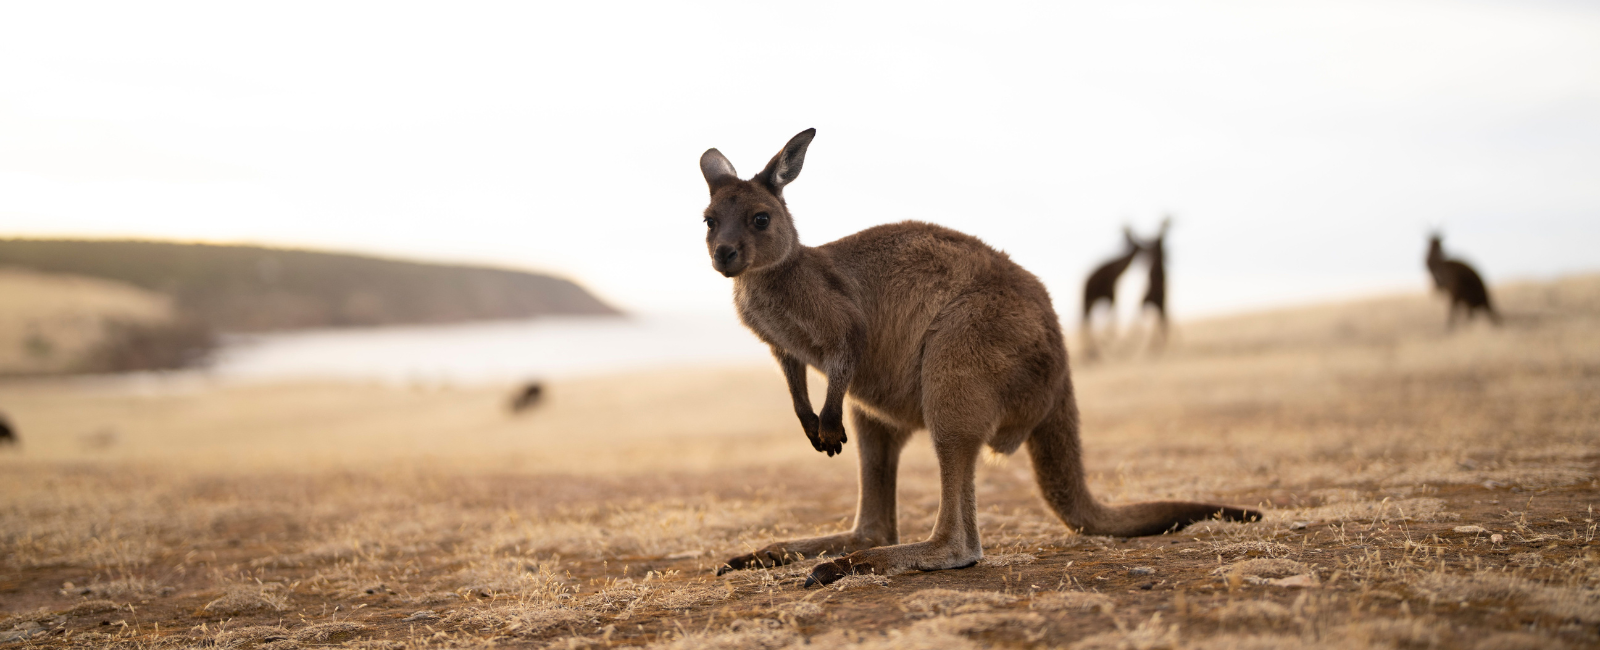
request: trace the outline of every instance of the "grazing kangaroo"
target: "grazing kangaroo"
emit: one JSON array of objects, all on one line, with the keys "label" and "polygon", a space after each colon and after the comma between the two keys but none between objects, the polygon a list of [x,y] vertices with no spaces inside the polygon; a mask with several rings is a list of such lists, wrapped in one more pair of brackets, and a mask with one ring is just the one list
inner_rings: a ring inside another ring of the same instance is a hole
[{"label": "grazing kangaroo", "polygon": [[[859,447],[859,497],[854,528],[838,534],[779,542],[727,561],[718,571],[783,564],[806,556],[844,555],[814,568],[806,584],[828,584],[848,574],[950,569],[972,566],[982,558],[974,494],[975,465],[983,446],[1007,454],[1026,444],[1044,500],[1068,526],[1086,534],[1132,536],[1161,534],[1203,519],[1259,520],[1259,512],[1204,503],[1150,502],[1113,507],[1098,504],[1088,490],[1079,447],[1079,419],[1058,319],[1042,282],[1007,257],[973,237],[940,226],[913,221],[877,226],[815,248],[801,245],[782,190],[799,175],[814,129],[795,135],[761,172],[748,180],[739,179],[732,164],[716,148],[705,151],[699,163],[712,197],[703,215],[713,268],[733,280],[734,299],[742,322],[769,345],[788,382],[796,414],[815,449],[834,455],[847,440],[842,398],[852,396],[851,419]],[[900,451],[915,430],[929,429],[939,463],[941,499],[934,531],[925,541],[900,545],[896,511],[896,480]],[[829,384],[820,417],[813,412],[805,383],[808,364],[824,372]]]},{"label": "grazing kangaroo", "polygon": [[542,401],[544,389],[541,381],[529,381],[516,391],[510,404],[510,409],[513,414],[520,413],[536,406]]},{"label": "grazing kangaroo", "polygon": [[1162,221],[1159,231],[1153,239],[1144,244],[1143,248],[1149,259],[1148,286],[1142,303],[1142,307],[1154,307],[1158,322],[1161,344],[1165,344],[1168,331],[1168,319],[1165,307],[1166,299],[1166,281],[1164,247],[1164,238],[1170,226],[1171,220],[1170,216]]},{"label": "grazing kangaroo", "polygon": [[1492,306],[1487,288],[1480,276],[1473,268],[1464,262],[1447,258],[1442,248],[1442,236],[1435,232],[1431,237],[1425,264],[1433,278],[1436,288],[1446,291],[1451,297],[1447,324],[1451,329],[1455,326],[1459,307],[1465,309],[1469,321],[1477,310],[1482,309],[1493,324],[1500,325],[1500,317]]},{"label": "grazing kangaroo", "polygon": [[1115,318],[1115,289],[1117,281],[1142,250],[1129,228],[1124,226],[1125,252],[1097,267],[1086,280],[1084,289],[1081,330],[1087,355],[1091,357],[1096,356],[1096,347],[1091,322],[1091,315],[1097,304],[1103,301],[1112,307],[1111,312]]}]

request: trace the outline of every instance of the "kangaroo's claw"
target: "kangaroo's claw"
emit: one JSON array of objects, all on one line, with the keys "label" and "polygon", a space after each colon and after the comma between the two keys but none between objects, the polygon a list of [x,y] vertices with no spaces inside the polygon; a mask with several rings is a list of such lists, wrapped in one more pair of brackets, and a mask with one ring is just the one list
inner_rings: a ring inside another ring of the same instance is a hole
[{"label": "kangaroo's claw", "polygon": [[852,560],[850,556],[846,556],[833,561],[821,563],[815,566],[805,582],[804,587],[809,588],[813,586],[824,586],[831,584],[848,575],[877,573],[872,564],[862,561]]}]

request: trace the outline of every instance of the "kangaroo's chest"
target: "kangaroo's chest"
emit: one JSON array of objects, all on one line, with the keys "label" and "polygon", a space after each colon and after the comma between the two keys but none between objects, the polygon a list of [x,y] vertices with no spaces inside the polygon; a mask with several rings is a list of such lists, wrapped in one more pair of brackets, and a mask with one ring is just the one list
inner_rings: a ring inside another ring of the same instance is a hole
[{"label": "kangaroo's chest", "polygon": [[757,291],[736,290],[735,301],[741,321],[763,341],[812,366],[821,367],[825,354],[821,323],[815,322],[817,317],[797,308],[792,301]]}]

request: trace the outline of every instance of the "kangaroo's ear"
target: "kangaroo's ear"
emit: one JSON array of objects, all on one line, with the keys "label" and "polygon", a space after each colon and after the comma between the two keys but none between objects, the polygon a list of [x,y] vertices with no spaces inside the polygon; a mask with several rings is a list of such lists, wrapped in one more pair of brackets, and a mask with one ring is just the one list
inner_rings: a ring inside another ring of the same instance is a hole
[{"label": "kangaroo's ear", "polygon": [[764,183],[775,193],[781,194],[783,187],[797,178],[801,170],[807,149],[817,131],[813,128],[802,131],[793,137],[784,147],[753,180],[758,180]]},{"label": "kangaroo's ear", "polygon": [[727,182],[737,179],[737,174],[731,162],[714,147],[704,152],[700,160],[700,168],[711,190],[715,191],[717,187]]}]

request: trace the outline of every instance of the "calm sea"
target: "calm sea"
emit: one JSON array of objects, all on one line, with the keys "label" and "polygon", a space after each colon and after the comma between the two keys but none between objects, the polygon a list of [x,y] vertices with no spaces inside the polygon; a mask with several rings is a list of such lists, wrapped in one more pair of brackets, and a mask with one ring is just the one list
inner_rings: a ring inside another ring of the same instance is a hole
[{"label": "calm sea", "polygon": [[324,378],[465,383],[511,381],[532,378],[555,378],[684,365],[728,365],[771,362],[769,350],[732,316],[652,316],[618,317],[551,317],[527,320],[444,325],[328,329],[227,337],[207,373],[218,378],[255,380]]}]

